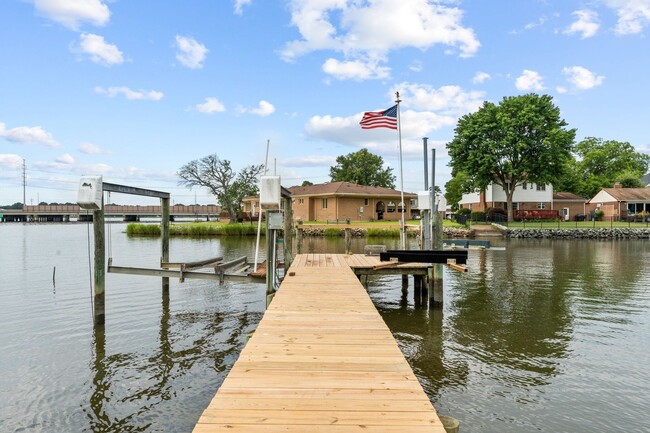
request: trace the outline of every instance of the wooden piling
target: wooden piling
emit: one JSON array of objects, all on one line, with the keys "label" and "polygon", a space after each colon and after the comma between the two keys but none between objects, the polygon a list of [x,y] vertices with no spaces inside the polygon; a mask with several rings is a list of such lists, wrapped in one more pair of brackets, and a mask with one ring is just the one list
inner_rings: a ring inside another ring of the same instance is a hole
[{"label": "wooden piling", "polygon": [[[433,264],[433,268],[429,270],[428,298],[430,307],[438,307],[443,305],[443,264]],[[433,240],[432,245],[434,249],[442,249],[443,245],[442,234],[442,221],[438,212],[433,212],[433,229],[432,236]]]},{"label": "wooden piling", "polygon": [[[169,249],[170,227],[170,198],[161,198],[161,206],[162,210],[161,223],[162,243],[161,252],[161,262],[169,262]],[[163,294],[169,290],[169,277],[162,277],[162,284]]]},{"label": "wooden piling", "polygon": [[291,197],[286,197],[284,203],[284,231],[283,235],[284,245],[284,269],[286,274],[293,261],[293,224],[292,201]]},{"label": "wooden piling", "polygon": [[347,254],[351,254],[351,245],[352,233],[351,228],[346,228],[344,229],[345,243],[345,253]]},{"label": "wooden piling", "polygon": [[302,254],[303,233],[303,232],[302,228],[297,228],[296,231],[296,239],[297,247],[296,245],[297,254]]},{"label": "wooden piling", "polygon": [[101,208],[93,211],[94,245],[94,276],[93,291],[94,321],[95,325],[105,325],[105,236],[104,217],[104,205],[102,196]]}]

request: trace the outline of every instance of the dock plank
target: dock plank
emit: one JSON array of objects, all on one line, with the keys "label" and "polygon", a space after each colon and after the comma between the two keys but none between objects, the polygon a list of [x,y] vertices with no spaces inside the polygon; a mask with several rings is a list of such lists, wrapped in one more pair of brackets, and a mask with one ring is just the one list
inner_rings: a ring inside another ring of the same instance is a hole
[{"label": "dock plank", "polygon": [[302,254],[297,256],[263,318],[210,404],[203,413],[194,429],[195,433],[221,432],[291,432],[310,433],[387,432],[444,433],[444,429],[434,409],[400,350],[394,338],[352,270],[350,265],[371,267],[379,263],[375,256],[368,260],[359,255]]}]

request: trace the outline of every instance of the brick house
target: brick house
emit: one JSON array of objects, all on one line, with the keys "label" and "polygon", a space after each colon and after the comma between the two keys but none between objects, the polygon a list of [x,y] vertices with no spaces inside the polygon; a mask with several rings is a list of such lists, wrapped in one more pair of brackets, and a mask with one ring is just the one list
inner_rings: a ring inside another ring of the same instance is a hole
[{"label": "brick house", "polygon": [[[288,188],[292,196],[294,220],[311,221],[361,221],[382,220],[399,221],[401,217],[400,210],[400,191],[388,188],[367,186],[346,182],[333,182],[307,186],[295,186]],[[405,210],[407,219],[411,214],[412,208],[417,201],[417,194],[404,192]]]},{"label": "brick house", "polygon": [[616,184],[613,188],[604,188],[593,197],[588,203],[603,212],[603,217],[607,220],[611,219],[615,220],[625,220],[629,217],[636,217],[644,212],[646,216],[650,211],[650,188],[623,188],[620,184]]},{"label": "brick house", "polygon": [[574,219],[576,215],[587,215],[591,209],[587,205],[587,199],[585,198],[569,192],[557,192],[553,194],[553,201],[552,208],[558,210],[561,218],[567,221]]},{"label": "brick house", "polygon": [[[512,201],[513,211],[528,211],[553,210],[553,188],[551,184],[543,185],[537,185],[533,183],[525,183],[515,187]],[[473,211],[486,211],[490,208],[499,208],[507,210],[507,200],[505,190],[500,186],[495,184],[491,184],[482,192],[476,192],[463,195],[458,206],[471,209]]]}]

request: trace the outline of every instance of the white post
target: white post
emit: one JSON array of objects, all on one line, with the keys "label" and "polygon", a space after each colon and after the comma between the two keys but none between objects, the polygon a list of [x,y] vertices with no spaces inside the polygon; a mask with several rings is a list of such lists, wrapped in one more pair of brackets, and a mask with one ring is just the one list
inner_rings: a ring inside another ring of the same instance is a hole
[{"label": "white post", "polygon": [[400,107],[399,105],[401,101],[399,98],[399,92],[396,92],[397,114],[399,149],[400,178],[400,191],[402,208],[401,217],[401,227],[400,232],[402,250],[406,250],[406,233],[405,218],[406,204],[404,200],[403,170],[402,155],[402,143],[401,130]]}]

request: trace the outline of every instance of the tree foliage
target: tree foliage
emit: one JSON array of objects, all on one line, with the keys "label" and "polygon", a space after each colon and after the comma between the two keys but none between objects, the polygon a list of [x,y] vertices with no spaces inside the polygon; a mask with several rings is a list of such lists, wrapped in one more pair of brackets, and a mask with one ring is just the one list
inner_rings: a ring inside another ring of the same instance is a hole
[{"label": "tree foliage", "polygon": [[560,110],[552,102],[552,97],[548,95],[528,94],[514,97],[506,97],[497,105],[486,101],[478,111],[463,116],[458,122],[454,138],[447,146],[451,160],[450,164],[455,172],[464,172],[468,176],[465,193],[474,190],[485,190],[490,183],[501,186],[506,193],[508,212],[508,219],[512,221],[512,197],[515,187],[526,182],[533,182],[539,184],[555,183],[562,174],[570,157],[575,135],[575,129],[566,129],[567,124],[560,116]]},{"label": "tree foliage", "polygon": [[258,176],[263,172],[263,165],[250,165],[242,169],[239,173],[235,173],[229,161],[220,159],[217,155],[213,154],[190,162],[181,167],[177,174],[181,179],[180,184],[191,188],[195,186],[204,187],[210,190],[224,210],[229,214],[231,223],[236,222],[238,214],[241,210],[243,197],[258,194]]},{"label": "tree foliage", "polygon": [[584,197],[590,198],[603,188],[613,187],[614,183],[619,182],[625,187],[638,187],[643,186],[640,182],[640,178],[647,172],[650,162],[650,156],[636,151],[630,143],[611,140],[604,140],[600,138],[588,137],[578,143],[575,147],[575,157],[570,164],[569,170],[561,183],[562,190],[573,192]]},{"label": "tree foliage", "polygon": [[468,180],[468,176],[463,172],[452,173],[452,177],[445,185],[445,198],[447,202],[451,207],[452,210],[455,211],[459,209],[459,203],[462,198],[463,193],[468,189],[466,186]]},{"label": "tree foliage", "polygon": [[366,148],[344,156],[337,157],[335,166],[330,167],[330,177],[333,182],[350,182],[362,185],[395,188],[395,177],[392,173],[392,167],[383,168],[384,163],[382,158],[369,152]]}]

